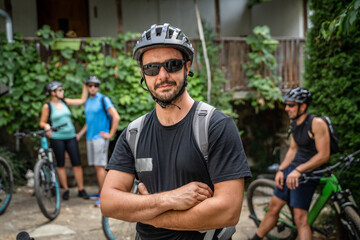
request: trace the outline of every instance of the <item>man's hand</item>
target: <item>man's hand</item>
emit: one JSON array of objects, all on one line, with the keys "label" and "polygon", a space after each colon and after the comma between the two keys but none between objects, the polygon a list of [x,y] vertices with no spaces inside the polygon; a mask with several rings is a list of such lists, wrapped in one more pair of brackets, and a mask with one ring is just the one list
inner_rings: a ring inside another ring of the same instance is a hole
[{"label": "man's hand", "polygon": [[282,190],[283,189],[284,181],[284,173],[281,171],[277,171],[275,178],[276,185],[278,188]]},{"label": "man's hand", "polygon": [[290,189],[294,189],[298,187],[299,185],[299,179],[301,175],[302,174],[298,171],[294,169],[287,177],[286,182],[288,188]]},{"label": "man's hand", "polygon": [[109,139],[113,136],[111,134],[104,132],[100,132],[99,135],[105,139]]},{"label": "man's hand", "polygon": [[[176,210],[186,210],[191,208],[208,198],[212,197],[213,193],[211,189],[207,184],[199,182],[191,182],[177,189],[163,193],[165,199],[171,205],[171,209]],[[146,187],[142,182],[138,186],[140,194],[145,195],[149,194]]]}]

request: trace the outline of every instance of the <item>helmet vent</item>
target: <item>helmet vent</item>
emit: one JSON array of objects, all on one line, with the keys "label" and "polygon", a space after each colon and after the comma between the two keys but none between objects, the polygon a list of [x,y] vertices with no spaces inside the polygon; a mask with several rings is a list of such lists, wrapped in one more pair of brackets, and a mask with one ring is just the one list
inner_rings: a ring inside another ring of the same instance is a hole
[{"label": "helmet vent", "polygon": [[161,36],[162,28],[158,28],[160,27],[156,28],[156,36]]},{"label": "helmet vent", "polygon": [[146,33],[146,39],[149,40],[151,39],[150,32],[151,31],[147,32]]}]

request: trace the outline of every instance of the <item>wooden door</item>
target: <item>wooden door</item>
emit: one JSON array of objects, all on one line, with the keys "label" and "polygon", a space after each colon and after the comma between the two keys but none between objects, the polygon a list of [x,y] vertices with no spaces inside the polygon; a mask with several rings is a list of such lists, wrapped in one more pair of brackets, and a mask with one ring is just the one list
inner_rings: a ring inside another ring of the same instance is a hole
[{"label": "wooden door", "polygon": [[88,4],[88,0],[37,0],[38,24],[38,28],[40,28],[44,25],[49,25],[53,31],[57,31],[61,30],[64,34],[64,36],[71,30],[75,32],[77,37],[89,37],[89,27]]}]

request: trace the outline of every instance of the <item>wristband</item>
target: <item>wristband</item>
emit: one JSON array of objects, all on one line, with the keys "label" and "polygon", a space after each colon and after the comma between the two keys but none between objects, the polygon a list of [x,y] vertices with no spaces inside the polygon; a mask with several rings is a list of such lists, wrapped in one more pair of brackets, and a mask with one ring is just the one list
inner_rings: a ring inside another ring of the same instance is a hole
[{"label": "wristband", "polygon": [[80,136],[81,138],[82,136],[82,134],[78,133],[76,135]]},{"label": "wristband", "polygon": [[300,172],[296,167],[294,170],[301,174],[303,173],[301,172]]},{"label": "wristband", "polygon": [[281,169],[277,169],[279,170],[278,171],[283,172],[285,171]]}]

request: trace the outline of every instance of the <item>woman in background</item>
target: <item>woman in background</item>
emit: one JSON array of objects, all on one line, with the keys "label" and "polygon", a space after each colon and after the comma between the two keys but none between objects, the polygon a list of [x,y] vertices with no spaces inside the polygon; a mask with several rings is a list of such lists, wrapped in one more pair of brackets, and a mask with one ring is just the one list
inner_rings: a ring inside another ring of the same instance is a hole
[{"label": "woman in background", "polygon": [[89,197],[84,188],[83,183],[83,172],[80,159],[80,153],[77,140],[76,139],[75,129],[71,119],[71,113],[68,106],[78,106],[84,104],[87,99],[88,93],[84,84],[81,97],[78,99],[64,98],[64,92],[61,82],[55,80],[47,84],[44,89],[45,93],[50,97],[50,101],[43,105],[39,126],[45,130],[49,130],[51,126],[58,126],[66,123],[66,125],[58,129],[56,132],[48,131],[47,135],[50,139],[51,147],[54,152],[57,164],[57,171],[60,182],[64,190],[62,197],[65,201],[69,199],[69,190],[65,168],[65,150],[70,157],[78,189],[78,197],[89,199]]}]

